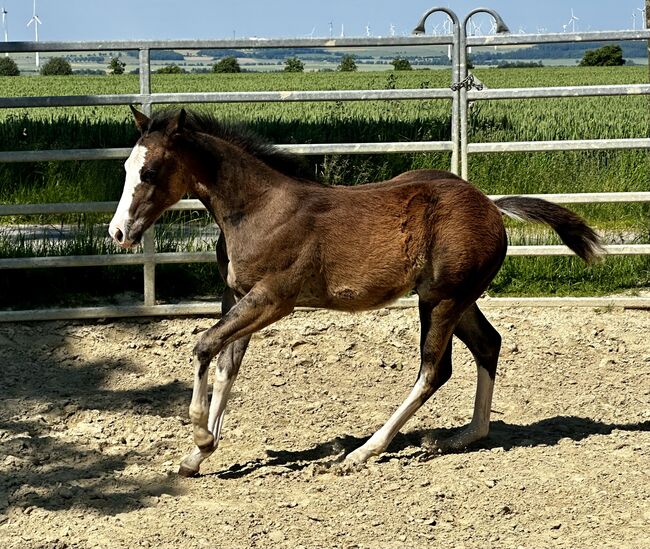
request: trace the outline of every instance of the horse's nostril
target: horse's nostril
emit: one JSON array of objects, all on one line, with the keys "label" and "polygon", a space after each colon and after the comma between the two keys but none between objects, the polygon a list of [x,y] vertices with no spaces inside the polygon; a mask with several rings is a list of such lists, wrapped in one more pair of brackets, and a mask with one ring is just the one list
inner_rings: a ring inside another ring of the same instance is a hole
[{"label": "horse's nostril", "polygon": [[123,232],[122,232],[119,228],[115,230],[115,237],[118,242],[123,242],[124,236]]}]

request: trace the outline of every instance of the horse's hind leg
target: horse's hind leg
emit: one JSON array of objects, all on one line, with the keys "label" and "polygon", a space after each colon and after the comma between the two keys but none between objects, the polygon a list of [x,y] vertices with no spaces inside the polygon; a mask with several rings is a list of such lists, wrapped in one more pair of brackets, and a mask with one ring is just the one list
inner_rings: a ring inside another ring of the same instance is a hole
[{"label": "horse's hind leg", "polygon": [[477,385],[473,416],[469,425],[459,434],[446,440],[437,442],[437,447],[442,450],[459,450],[488,435],[494,383],[501,342],[501,338],[498,332],[484,316],[475,303],[462,316],[454,332],[468,348],[473,355],[477,365]]},{"label": "horse's hind leg", "polygon": [[[250,335],[241,338],[225,347],[218,355],[213,386],[213,390],[207,423],[207,429],[213,440],[206,440],[206,444],[196,447],[182,462],[178,472],[183,476],[192,476],[198,473],[201,463],[217,449],[228,397],[237,375],[251,336]],[[226,314],[236,302],[234,294],[231,290],[227,288],[222,300],[222,315]]]},{"label": "horse's hind leg", "polygon": [[458,304],[452,300],[447,300],[434,304],[420,300],[419,306],[421,327],[421,366],[416,383],[407,398],[388,420],[364,445],[350,453],[345,459],[346,463],[356,464],[365,462],[369,457],[382,453],[403,425],[451,375],[451,336],[457,322],[460,312]]}]

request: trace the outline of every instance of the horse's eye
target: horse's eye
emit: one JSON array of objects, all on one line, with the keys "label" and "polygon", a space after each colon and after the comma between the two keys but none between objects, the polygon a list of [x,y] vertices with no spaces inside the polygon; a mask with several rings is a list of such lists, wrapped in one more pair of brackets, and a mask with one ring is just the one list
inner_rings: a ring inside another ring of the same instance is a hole
[{"label": "horse's eye", "polygon": [[154,170],[148,169],[141,173],[141,181],[142,181],[146,183],[151,183],[154,181],[155,177],[156,174]]}]

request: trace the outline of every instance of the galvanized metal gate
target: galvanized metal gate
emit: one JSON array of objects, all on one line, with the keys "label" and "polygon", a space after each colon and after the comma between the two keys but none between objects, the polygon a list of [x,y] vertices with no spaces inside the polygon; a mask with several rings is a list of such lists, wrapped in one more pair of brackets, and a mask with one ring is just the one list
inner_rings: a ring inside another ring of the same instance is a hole
[{"label": "galvanized metal gate", "polygon": [[[299,154],[357,154],[444,151],[451,152],[451,171],[467,177],[470,154],[477,153],[625,149],[650,149],[650,138],[555,141],[470,143],[468,137],[468,104],[472,101],[515,99],[628,95],[650,95],[650,84],[493,89],[480,89],[467,70],[467,52],[469,47],[537,44],[581,41],[650,40],[650,30],[545,34],[508,34],[504,23],[492,10],[481,8],[471,11],[462,21],[447,7],[431,9],[422,17],[414,32],[423,34],[427,17],[434,12],[445,12],[453,22],[453,35],[373,38],[240,40],[73,42],[0,42],[0,52],[139,51],[140,94],[132,94],[0,98],[0,108],[27,108],[140,104],[147,114],[155,104],[386,100],[445,99],[451,102],[452,118],[451,140],[445,141],[281,145],[283,149]],[[154,50],[270,48],[341,48],[415,45],[452,46],[452,79],[449,89],[402,89],[380,90],[177,93],[152,93],[150,79],[150,52]],[[165,315],[218,314],[214,303],[156,304],[155,285],[155,268],[157,264],[215,261],[213,252],[179,253],[156,253],[153,230],[145,233],[141,253],[127,254],[0,259],[0,269],[18,269],[83,266],[144,265],[144,301],[143,305],[48,309],[0,312],[0,321],[11,321]],[[131,149],[121,148],[0,152],[0,162],[36,162],[40,161],[122,159],[128,157]],[[497,298],[483,300],[483,304],[621,306],[650,307],[650,298],[631,297],[627,298]],[[0,205],[0,216],[114,211],[117,202],[75,203]],[[616,192],[608,193],[534,195],[559,203],[649,202],[650,192]],[[466,37],[466,28],[470,17],[479,12],[489,13],[497,19],[499,35]],[[570,255],[568,249],[563,246],[509,246],[508,255]],[[650,254],[650,244],[606,246],[609,254]],[[204,208],[198,200],[183,200],[172,209],[181,210],[196,210]],[[401,305],[411,305],[413,300],[402,300]]]}]

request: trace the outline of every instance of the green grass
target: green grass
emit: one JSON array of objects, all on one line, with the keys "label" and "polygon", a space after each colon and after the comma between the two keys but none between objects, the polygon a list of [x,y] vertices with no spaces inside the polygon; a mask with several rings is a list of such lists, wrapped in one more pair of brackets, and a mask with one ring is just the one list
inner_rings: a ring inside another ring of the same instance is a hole
[{"label": "green grass", "polygon": [[[450,102],[445,100],[423,101],[228,104],[195,106],[224,118],[243,121],[276,143],[304,143],[447,140],[451,133]],[[475,102],[470,111],[470,140],[474,142],[647,137],[650,133],[650,103],[648,97],[607,97],[595,98]],[[578,151],[570,152],[489,154],[470,156],[470,179],[488,194],[631,191],[647,191],[650,186],[650,153],[646,151]],[[0,147],[4,150],[29,150],[133,146],[137,136],[127,107],[75,107],[62,109],[6,109],[0,113]],[[152,75],[152,89],[157,92],[365,89],[449,87],[450,70],[407,72]],[[648,285],[648,259],[641,257],[608,258],[603,264],[586,270],[572,258],[509,258],[491,288],[498,294],[602,294]],[[0,202],[26,203],[118,200],[123,183],[122,161],[56,162],[0,165]],[[448,169],[450,159],[448,153],[418,153],[410,154],[354,156],[337,155],[309,157],[315,176],[333,184],[356,184],[388,178],[410,169],[425,168]],[[646,67],[577,68],[478,69],[474,72],[489,88],[641,83],[647,81]],[[138,92],[138,77],[134,75],[115,76],[35,77],[0,78],[1,96],[26,96],[131,93]],[[0,256],[82,253],[101,253],[112,246],[94,224],[107,222],[109,215],[16,217],[2,220],[11,223],[80,224],[78,242],[53,242],[44,244],[0,242]],[[650,241],[650,207],[647,203],[572,206],[606,234],[626,233],[640,242]],[[172,296],[182,288],[204,294],[217,283],[213,266],[159,267],[161,294]],[[142,288],[137,268],[87,269],[98,274],[108,295],[122,288]],[[21,274],[2,272],[0,278],[17,284],[30,277],[60,277],[63,283],[86,275],[65,269],[44,273]],[[167,251],[187,246],[169,238],[163,238],[158,247]],[[191,214],[177,214],[167,217],[183,224],[192,219]],[[530,238],[530,230],[520,237],[514,228],[514,240]],[[184,281],[175,286],[174,276]],[[25,295],[13,300],[22,304]]]}]

